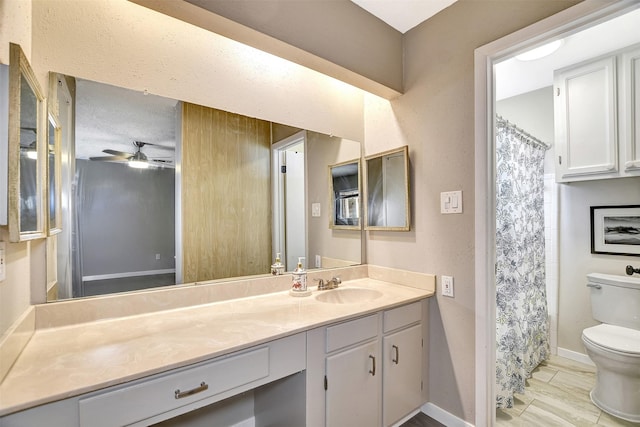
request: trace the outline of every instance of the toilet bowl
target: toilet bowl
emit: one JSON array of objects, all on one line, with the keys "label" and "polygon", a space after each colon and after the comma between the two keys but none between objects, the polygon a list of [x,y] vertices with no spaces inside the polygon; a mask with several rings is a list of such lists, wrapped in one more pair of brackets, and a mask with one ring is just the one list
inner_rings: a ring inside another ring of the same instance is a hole
[{"label": "toilet bowl", "polygon": [[588,355],[596,366],[596,383],[590,394],[592,402],[604,411],[619,418],[633,422],[640,422],[640,279],[634,277],[597,274],[587,275],[591,296],[592,314],[594,319],[603,323],[583,330],[582,340]]},{"label": "toilet bowl", "polygon": [[622,419],[634,422],[640,422],[640,331],[608,324],[603,324],[583,330],[582,339],[588,355],[596,366],[596,385],[590,393],[591,399],[595,405],[604,411]]}]

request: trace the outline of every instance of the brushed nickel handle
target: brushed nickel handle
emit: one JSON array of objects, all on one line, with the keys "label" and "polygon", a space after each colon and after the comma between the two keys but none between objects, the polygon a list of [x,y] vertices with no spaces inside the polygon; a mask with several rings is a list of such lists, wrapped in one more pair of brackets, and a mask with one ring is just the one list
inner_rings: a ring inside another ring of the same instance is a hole
[{"label": "brushed nickel handle", "polygon": [[587,286],[587,287],[591,287],[597,289],[601,289],[601,285],[597,284],[588,283]]},{"label": "brushed nickel handle", "polygon": [[374,376],[375,376],[376,372],[376,363],[375,356],[371,355],[369,355],[369,357],[372,361],[372,369],[368,372]]},{"label": "brushed nickel handle", "polygon": [[395,358],[392,358],[392,362],[396,364],[400,363],[399,362],[399,350],[398,346],[394,345],[392,345],[392,349],[396,350],[395,351]]},{"label": "brushed nickel handle", "polygon": [[175,392],[175,399],[179,399],[193,395],[199,393],[208,389],[208,385],[204,382],[201,382],[200,386],[186,391],[180,391],[180,389],[176,389]]}]

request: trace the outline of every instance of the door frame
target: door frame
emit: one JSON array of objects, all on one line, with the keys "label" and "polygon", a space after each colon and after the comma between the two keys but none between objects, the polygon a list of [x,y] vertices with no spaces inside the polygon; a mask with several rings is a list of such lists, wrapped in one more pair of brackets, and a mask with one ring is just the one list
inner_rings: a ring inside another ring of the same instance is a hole
[{"label": "door frame", "polygon": [[477,49],[474,54],[475,84],[475,235],[475,321],[475,425],[479,427],[495,425],[495,297],[495,147],[495,78],[493,68],[494,64],[517,54],[548,42],[555,38],[564,37],[640,7],[638,0],[624,0],[613,2],[605,2],[594,0],[585,1]]},{"label": "door frame", "polygon": [[[305,260],[309,262],[307,253],[308,247],[306,227],[308,223],[308,219],[306,209],[307,179],[307,132],[303,130],[272,144],[271,150],[272,168],[272,198],[273,204],[272,259],[274,259],[277,253],[281,253],[281,260],[287,260],[286,247],[286,217],[284,205],[284,180],[279,170],[280,158],[281,154],[289,147],[303,142],[304,148],[304,185],[305,225]],[[291,266],[287,266],[288,270],[292,270]]]}]

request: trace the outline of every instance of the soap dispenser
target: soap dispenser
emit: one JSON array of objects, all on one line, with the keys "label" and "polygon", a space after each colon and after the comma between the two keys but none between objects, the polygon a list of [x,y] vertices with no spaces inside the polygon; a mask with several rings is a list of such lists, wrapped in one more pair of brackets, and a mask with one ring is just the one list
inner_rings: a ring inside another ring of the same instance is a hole
[{"label": "soap dispenser", "polygon": [[284,273],[284,266],[281,262],[280,253],[277,253],[277,255],[274,264],[271,265],[271,274],[274,275],[283,275]]},{"label": "soap dispenser", "polygon": [[311,295],[311,291],[307,289],[307,273],[303,266],[302,261],[305,257],[299,257],[297,267],[292,274],[292,287],[289,293],[293,296],[306,296]]}]

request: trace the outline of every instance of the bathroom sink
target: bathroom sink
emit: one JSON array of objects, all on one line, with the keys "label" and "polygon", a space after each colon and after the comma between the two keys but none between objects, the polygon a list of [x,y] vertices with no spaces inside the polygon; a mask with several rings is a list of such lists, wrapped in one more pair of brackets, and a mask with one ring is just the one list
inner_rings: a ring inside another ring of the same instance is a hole
[{"label": "bathroom sink", "polygon": [[324,303],[343,304],[348,304],[371,301],[381,297],[383,294],[377,290],[365,288],[341,288],[337,289],[323,291],[315,296],[316,300]]}]

